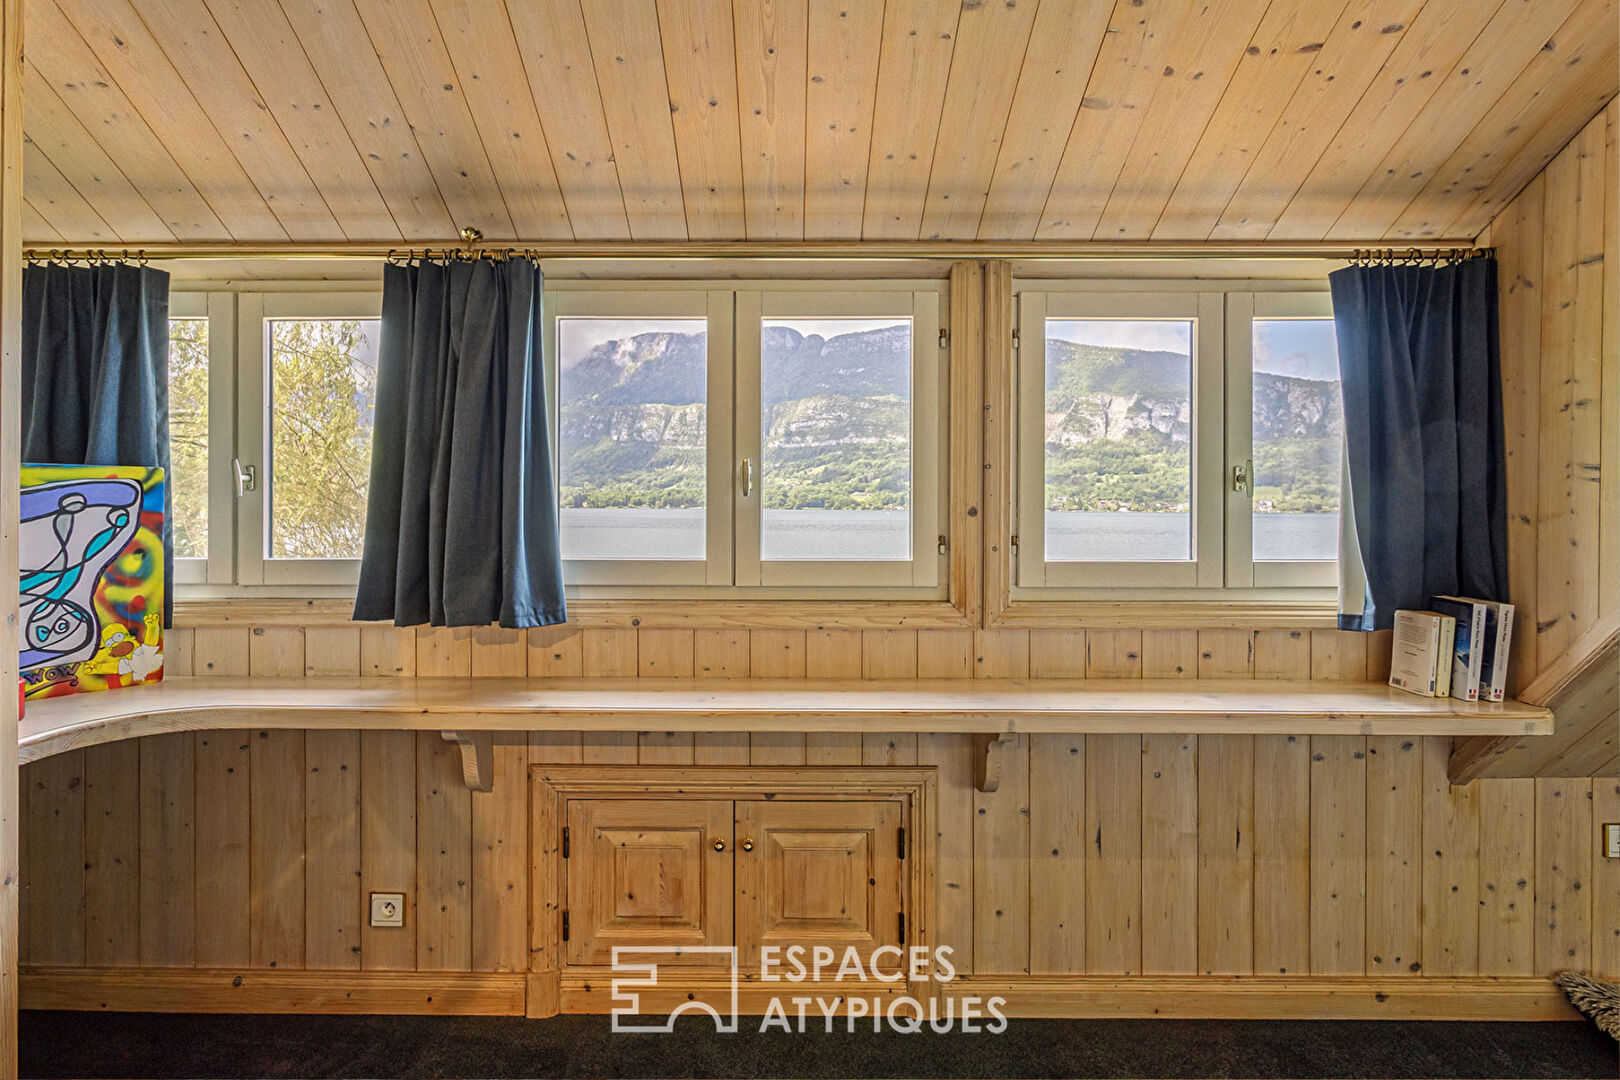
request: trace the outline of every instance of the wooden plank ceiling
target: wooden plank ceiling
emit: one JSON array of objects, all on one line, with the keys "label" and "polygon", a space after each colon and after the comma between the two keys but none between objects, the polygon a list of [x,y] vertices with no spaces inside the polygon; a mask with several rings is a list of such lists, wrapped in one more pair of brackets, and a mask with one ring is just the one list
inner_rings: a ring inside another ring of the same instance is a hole
[{"label": "wooden plank ceiling", "polygon": [[883,0],[27,0],[25,234],[34,243],[445,241],[474,224],[491,240],[850,239],[1380,241],[1473,237],[1617,91],[1617,0]]}]

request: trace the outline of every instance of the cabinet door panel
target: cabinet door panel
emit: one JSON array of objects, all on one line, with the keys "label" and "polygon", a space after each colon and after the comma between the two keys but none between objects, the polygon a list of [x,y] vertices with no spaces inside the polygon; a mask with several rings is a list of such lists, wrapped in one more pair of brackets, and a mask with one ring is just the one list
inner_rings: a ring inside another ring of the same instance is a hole
[{"label": "cabinet door panel", "polygon": [[[570,936],[565,948],[568,964],[610,964],[614,947],[662,947],[724,946],[732,943],[732,803],[728,800],[580,800],[571,800],[566,807],[572,848],[567,865]],[[722,955],[661,956],[659,963],[726,964],[728,959]]]},{"label": "cabinet door panel", "polygon": [[904,888],[897,845],[903,815],[899,801],[853,802],[738,802],[737,807],[737,940],[743,971],[757,970],[761,946],[830,946],[839,951],[853,945],[865,956],[880,945],[900,945],[899,916],[903,910]]}]

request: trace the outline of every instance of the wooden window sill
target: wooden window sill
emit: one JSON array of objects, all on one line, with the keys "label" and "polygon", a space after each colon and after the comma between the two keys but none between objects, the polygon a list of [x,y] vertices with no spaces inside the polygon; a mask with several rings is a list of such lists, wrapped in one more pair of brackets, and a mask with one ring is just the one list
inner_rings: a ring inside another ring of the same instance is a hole
[{"label": "wooden window sill", "polygon": [[1224,733],[1386,735],[1531,735],[1552,733],[1552,712],[1519,702],[1475,703],[1418,697],[1375,683],[1226,680],[747,680],[414,678],[246,678],[176,677],[151,686],[30,702],[20,728],[20,760],[25,763],[79,747],[171,731],[237,728],[505,731],[724,731],[913,732],[999,735],[1026,733]]}]

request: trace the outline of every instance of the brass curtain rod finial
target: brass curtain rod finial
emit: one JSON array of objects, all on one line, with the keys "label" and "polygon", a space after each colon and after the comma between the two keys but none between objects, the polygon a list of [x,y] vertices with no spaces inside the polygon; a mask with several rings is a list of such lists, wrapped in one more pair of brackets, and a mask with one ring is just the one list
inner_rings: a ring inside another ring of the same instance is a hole
[{"label": "brass curtain rod finial", "polygon": [[481,229],[474,226],[466,226],[461,228],[459,234],[462,240],[470,246],[476,245],[482,241],[484,237]]}]

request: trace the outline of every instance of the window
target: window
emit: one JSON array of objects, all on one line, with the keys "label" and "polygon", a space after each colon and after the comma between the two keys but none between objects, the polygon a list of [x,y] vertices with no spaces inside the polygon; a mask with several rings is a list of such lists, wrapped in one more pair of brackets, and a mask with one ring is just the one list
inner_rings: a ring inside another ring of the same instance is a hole
[{"label": "window", "polygon": [[1326,588],[1336,584],[1343,427],[1335,341],[1328,297],[1322,292],[1255,292],[1251,287],[1204,283],[1178,291],[1158,282],[1139,290],[1112,281],[1089,289],[1018,286],[1015,589],[1027,596],[1198,598],[1210,590]]},{"label": "window", "polygon": [[582,285],[549,289],[545,301],[565,579],[575,586],[757,587],[764,590],[935,589],[940,582],[943,397],[939,285],[920,290],[883,283],[855,292],[790,287],[740,290],[700,287],[638,288]]},{"label": "window", "polygon": [[202,580],[202,569],[208,556],[209,366],[210,329],[205,295],[178,295],[172,299],[169,326],[169,415],[170,467],[166,478],[171,501],[171,544],[177,575],[184,573],[182,580]]}]

